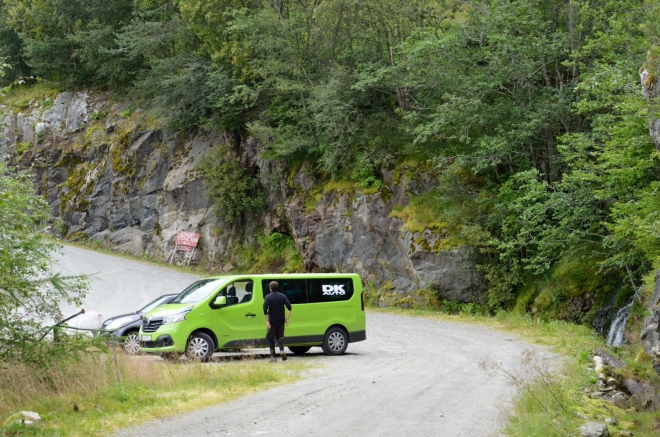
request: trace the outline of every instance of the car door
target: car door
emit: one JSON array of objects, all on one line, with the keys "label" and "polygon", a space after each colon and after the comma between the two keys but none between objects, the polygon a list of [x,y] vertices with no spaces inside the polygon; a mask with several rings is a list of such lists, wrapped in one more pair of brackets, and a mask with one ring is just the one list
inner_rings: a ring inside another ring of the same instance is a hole
[{"label": "car door", "polygon": [[[213,329],[218,341],[220,348],[227,348],[240,347],[253,343],[256,337],[255,332],[255,326],[259,313],[259,301],[253,297],[254,281],[247,279],[241,279],[232,282],[219,291],[210,303],[213,313]],[[220,307],[213,305],[218,296],[226,296],[227,304]]]},{"label": "car door", "polygon": [[[280,292],[287,296],[292,306],[292,311],[289,325],[285,327],[284,340],[285,344],[289,344],[304,343],[306,340],[308,323],[302,318],[307,301],[306,283],[304,279],[277,279],[279,286]],[[260,338],[265,339],[267,329],[265,325],[265,320],[262,315],[261,323],[257,323],[257,334]],[[261,280],[264,299],[268,295],[270,279]],[[264,339],[260,344],[268,344]],[[261,313],[263,315],[263,308]],[[285,308],[285,315],[287,310]]]}]

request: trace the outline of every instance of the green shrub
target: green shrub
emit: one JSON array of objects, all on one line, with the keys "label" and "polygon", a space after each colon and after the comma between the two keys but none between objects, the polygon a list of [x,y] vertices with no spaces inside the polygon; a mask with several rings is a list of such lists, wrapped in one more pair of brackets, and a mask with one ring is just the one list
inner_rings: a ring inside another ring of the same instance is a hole
[{"label": "green shrub", "polygon": [[241,216],[248,219],[258,214],[265,206],[265,196],[259,185],[257,178],[249,175],[236,159],[230,156],[222,149],[216,149],[197,166],[207,188],[207,194],[213,203],[218,216],[229,223],[233,223]]}]

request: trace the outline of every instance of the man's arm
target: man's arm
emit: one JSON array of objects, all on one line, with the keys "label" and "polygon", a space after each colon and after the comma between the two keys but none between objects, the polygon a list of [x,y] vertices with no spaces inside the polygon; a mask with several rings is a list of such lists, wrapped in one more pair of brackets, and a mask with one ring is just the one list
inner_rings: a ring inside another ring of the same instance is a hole
[{"label": "man's arm", "polygon": [[265,317],[266,323],[267,328],[270,329],[269,315],[268,313],[269,307],[268,296],[264,301],[263,309]]},{"label": "man's arm", "polygon": [[292,307],[289,300],[288,300],[285,295],[285,305],[288,310],[288,314],[285,321],[286,325],[288,326],[291,313]]}]

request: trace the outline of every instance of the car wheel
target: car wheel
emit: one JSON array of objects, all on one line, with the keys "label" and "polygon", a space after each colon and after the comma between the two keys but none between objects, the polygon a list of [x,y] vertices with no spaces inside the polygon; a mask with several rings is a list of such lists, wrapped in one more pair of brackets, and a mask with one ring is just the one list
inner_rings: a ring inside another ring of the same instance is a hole
[{"label": "car wheel", "polygon": [[296,355],[300,355],[304,354],[310,350],[312,348],[309,346],[288,346],[289,350]]},{"label": "car wheel", "polygon": [[333,327],[328,330],[325,334],[323,343],[322,348],[325,354],[330,355],[340,355],[344,353],[348,345],[348,336],[346,332],[342,329],[337,327]]},{"label": "car wheel", "polygon": [[213,340],[207,334],[200,332],[192,334],[189,338],[186,353],[188,357],[195,360],[204,361],[204,362],[209,360],[213,354],[215,349]]},{"label": "car wheel", "polygon": [[126,352],[133,355],[138,354],[140,351],[139,339],[139,335],[138,331],[129,331],[123,339],[123,347]]}]

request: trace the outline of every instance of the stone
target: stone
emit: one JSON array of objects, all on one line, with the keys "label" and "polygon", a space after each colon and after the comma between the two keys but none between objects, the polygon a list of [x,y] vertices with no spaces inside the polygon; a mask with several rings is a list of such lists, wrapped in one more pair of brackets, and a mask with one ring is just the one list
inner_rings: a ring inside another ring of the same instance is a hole
[{"label": "stone", "polygon": [[579,430],[582,436],[587,437],[609,437],[609,432],[606,424],[595,422],[590,422],[581,426]]},{"label": "stone", "polygon": [[[655,285],[651,300],[649,304],[649,314],[644,320],[640,336],[641,343],[646,353],[654,359],[654,362],[660,362],[660,270],[656,272],[655,281]],[[654,366],[654,368],[660,375],[660,366]]]},{"label": "stone", "polygon": [[618,424],[617,420],[614,418],[606,418],[605,417],[604,422],[608,425],[614,426]]},{"label": "stone", "polygon": [[7,428],[12,425],[16,423],[20,423],[26,425],[32,425],[41,420],[41,417],[38,413],[29,411],[21,411],[16,413],[11,414],[4,422],[2,426],[3,428]]},{"label": "stone", "polygon": [[613,395],[612,396],[610,402],[615,406],[621,409],[626,410],[630,408],[630,403],[628,399],[623,393],[619,392],[618,392]]}]

